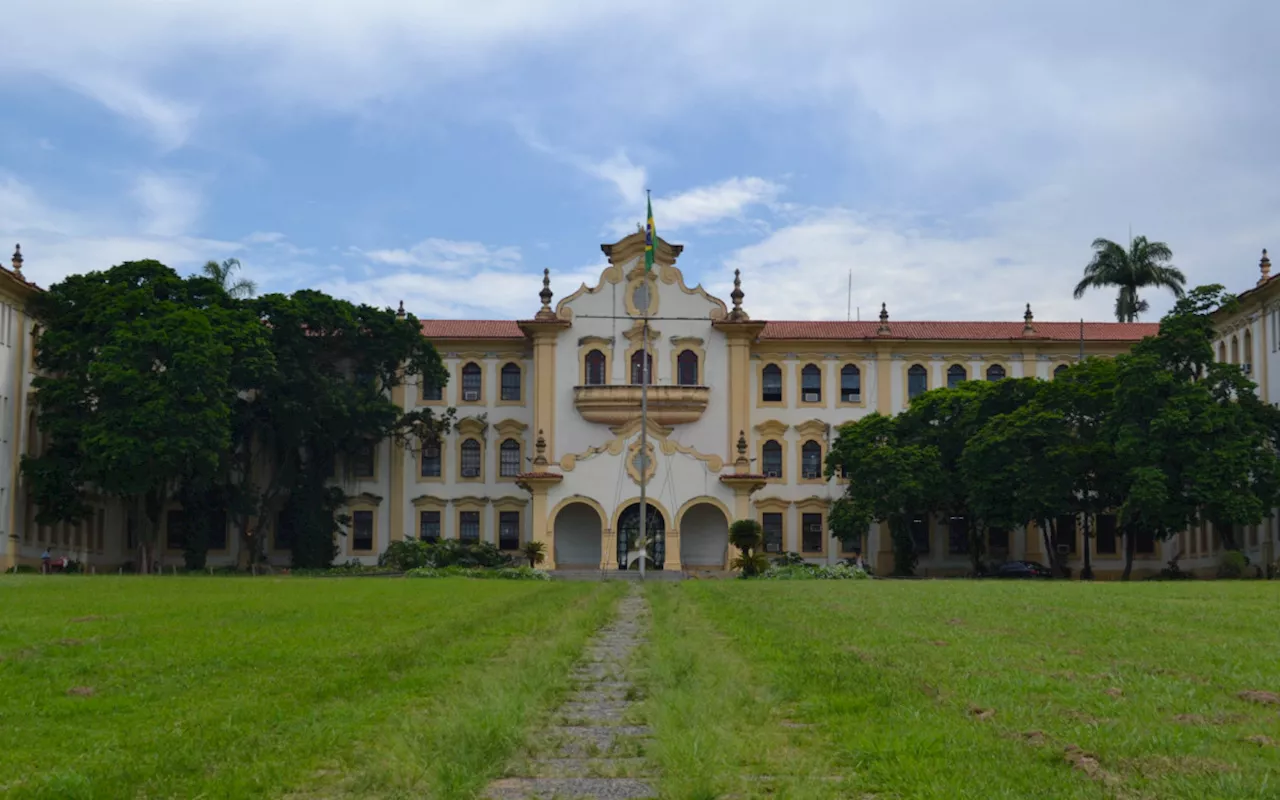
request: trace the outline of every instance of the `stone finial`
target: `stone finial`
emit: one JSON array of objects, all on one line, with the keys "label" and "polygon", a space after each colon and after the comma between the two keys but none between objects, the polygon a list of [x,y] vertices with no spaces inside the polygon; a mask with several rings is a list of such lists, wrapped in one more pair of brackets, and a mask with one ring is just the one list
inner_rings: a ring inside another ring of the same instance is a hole
[{"label": "stone finial", "polygon": [[1271,265],[1266,248],[1262,249],[1262,255],[1259,263],[1261,276],[1258,282],[1259,285],[1266,282],[1270,279]]},{"label": "stone finial", "polygon": [[734,462],[735,473],[741,475],[749,474],[750,470],[750,461],[747,456],[747,451],[748,445],[745,436],[745,431],[740,431],[739,437],[737,441],[736,448],[738,454]]},{"label": "stone finial", "polygon": [[1024,315],[1024,327],[1023,332],[1025,336],[1035,332],[1033,312],[1029,303],[1027,303]]},{"label": "stone finial", "polygon": [[741,287],[740,269],[735,269],[734,276],[734,288],[730,295],[733,306],[728,319],[739,321],[743,321],[749,319],[748,315],[742,308],[742,302],[745,296]]},{"label": "stone finial", "polygon": [[400,300],[396,314],[397,318],[403,318],[406,316],[406,312],[404,306],[403,300]]},{"label": "stone finial", "polygon": [[537,438],[535,444],[535,457],[533,461],[534,466],[539,468],[548,466],[548,461],[546,457],[546,440],[542,429],[539,429]]},{"label": "stone finial", "polygon": [[535,318],[538,319],[555,319],[555,313],[552,309],[550,304],[554,295],[550,287],[549,269],[544,269],[543,283],[543,287],[539,294],[541,301],[541,307]]},{"label": "stone finial", "polygon": [[890,329],[888,324],[889,320],[889,316],[886,303],[882,302],[882,307],[879,314],[879,321],[880,323],[877,332],[878,335],[885,335],[889,333]]},{"label": "stone finial", "polygon": [[22,266],[24,259],[20,248],[20,244],[15,244],[15,249],[12,258],[12,268],[14,273],[20,278],[22,278]]}]

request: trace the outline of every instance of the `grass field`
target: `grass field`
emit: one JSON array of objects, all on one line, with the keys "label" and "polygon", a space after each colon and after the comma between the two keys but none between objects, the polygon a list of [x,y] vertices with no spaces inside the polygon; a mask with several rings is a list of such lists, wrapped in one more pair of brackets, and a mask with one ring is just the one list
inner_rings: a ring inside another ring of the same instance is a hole
[{"label": "grass field", "polygon": [[649,655],[650,715],[656,725],[655,751],[670,797],[705,798],[723,796],[973,798],[1261,798],[1280,794],[1280,584],[1218,582],[1111,584],[992,582],[732,582],[650,586],[655,632]]},{"label": "grass field", "polygon": [[0,796],[20,798],[231,797],[469,797],[483,785],[521,741],[529,724],[566,689],[567,674],[589,634],[609,617],[620,589],[616,585],[496,581],[360,579],[63,578],[19,577],[0,581]]},{"label": "grass field", "polygon": [[[838,798],[1256,798],[1280,796],[1280,584],[1255,582],[1103,584],[939,581],[691,582],[645,586],[653,610],[651,639],[639,650],[640,714],[654,732],[648,753],[664,797],[697,800],[717,797]],[[625,589],[617,584],[383,579],[43,578],[0,578],[0,795],[24,798],[213,797],[473,797],[538,730],[567,688],[569,667]]]}]

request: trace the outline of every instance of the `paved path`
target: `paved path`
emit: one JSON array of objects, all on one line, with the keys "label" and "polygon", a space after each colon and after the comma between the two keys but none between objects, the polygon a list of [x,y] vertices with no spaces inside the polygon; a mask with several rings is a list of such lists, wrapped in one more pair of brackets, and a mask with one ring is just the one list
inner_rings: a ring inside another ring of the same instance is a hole
[{"label": "paved path", "polygon": [[618,618],[595,635],[586,648],[585,657],[574,670],[575,688],[564,705],[558,710],[550,727],[536,735],[527,756],[513,764],[506,777],[491,783],[483,796],[491,800],[550,800],[554,798],[599,798],[603,800],[643,800],[656,797],[644,753],[649,730],[635,720],[637,691],[626,675],[626,667],[649,627],[649,609],[637,586],[620,602]]}]

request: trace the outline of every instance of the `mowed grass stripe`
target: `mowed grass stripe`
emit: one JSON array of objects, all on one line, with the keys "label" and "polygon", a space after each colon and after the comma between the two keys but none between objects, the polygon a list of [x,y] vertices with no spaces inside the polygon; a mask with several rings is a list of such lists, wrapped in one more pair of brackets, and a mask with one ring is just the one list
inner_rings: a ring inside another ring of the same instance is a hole
[{"label": "mowed grass stripe", "polygon": [[[21,722],[0,727],[0,790],[19,797],[272,796],[298,786],[320,795],[361,793],[363,785],[426,787],[432,796],[455,796],[488,776],[486,765],[459,766],[437,750],[423,748],[408,760],[398,742],[412,738],[446,747],[458,739],[433,734],[437,728],[460,729],[452,710],[467,708],[495,742],[518,736],[534,710],[558,690],[554,665],[570,662],[588,634],[606,618],[617,590],[592,584],[401,580],[89,579],[18,578],[0,582],[5,613],[0,622],[0,717]],[[536,687],[521,682],[526,672],[543,678]],[[514,700],[504,686],[524,686],[522,697]],[[500,705],[496,720],[485,711]]]},{"label": "mowed grass stripe", "polygon": [[1280,587],[1259,583],[1095,585],[958,582],[697,583],[681,586],[768,683],[777,700],[822,735],[823,745],[867,791],[886,797],[1268,797],[1280,786],[1280,751],[1265,741],[1280,741],[1280,718],[1273,707],[1242,701],[1236,694],[1247,688],[1280,691],[1274,610]]}]

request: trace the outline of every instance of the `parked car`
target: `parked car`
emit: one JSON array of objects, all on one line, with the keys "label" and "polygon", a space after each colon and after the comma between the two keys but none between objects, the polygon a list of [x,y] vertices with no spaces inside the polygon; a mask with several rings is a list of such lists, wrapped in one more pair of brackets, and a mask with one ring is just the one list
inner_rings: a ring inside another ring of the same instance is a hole
[{"label": "parked car", "polygon": [[1040,578],[1053,578],[1053,573],[1049,568],[1037,562],[1021,560],[1004,562],[995,570],[994,577],[1003,578],[1021,578],[1025,579]]}]

